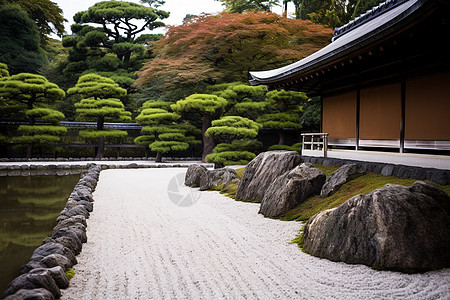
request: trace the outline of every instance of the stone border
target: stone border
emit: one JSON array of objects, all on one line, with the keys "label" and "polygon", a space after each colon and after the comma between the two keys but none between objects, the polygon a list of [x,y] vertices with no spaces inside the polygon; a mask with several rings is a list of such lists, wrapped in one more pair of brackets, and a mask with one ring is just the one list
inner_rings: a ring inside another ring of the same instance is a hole
[{"label": "stone border", "polygon": [[[77,264],[76,255],[81,253],[83,243],[87,242],[86,230],[87,222],[94,205],[93,193],[97,185],[101,171],[107,169],[165,168],[188,168],[190,165],[176,164],[170,164],[150,165],[133,163],[126,165],[112,165],[89,163],[84,167],[80,165],[50,165],[34,166],[41,170],[57,169],[64,171],[75,169],[83,174],[68,198],[67,202],[56,221],[57,223],[53,230],[52,236],[44,239],[42,245],[35,249],[29,261],[22,269],[22,274],[12,280],[2,297],[6,299],[24,299],[28,297],[34,297],[45,299],[57,299],[61,297],[61,290],[69,287],[69,280],[65,274],[73,265]],[[22,165],[19,170],[30,170],[32,165]],[[5,170],[17,170],[15,168]],[[88,170],[79,170],[84,168]]]},{"label": "stone border", "polygon": [[[85,157],[75,158],[71,157],[67,158],[63,158],[59,157],[59,158],[6,158],[0,158],[0,162],[55,162],[53,161],[62,162],[87,161],[95,162],[108,161],[155,161],[155,157],[107,157],[99,159],[91,157]],[[200,161],[202,157],[163,157],[161,162],[174,161]]]},{"label": "stone border", "polygon": [[450,185],[450,170],[444,170],[432,168],[427,168],[412,166],[400,165],[387,163],[371,162],[363,161],[332,158],[302,156],[302,161],[327,166],[331,166],[340,167],[346,164],[355,164],[362,167],[365,172],[370,172],[380,174],[386,176],[393,176],[403,178],[422,180],[428,180],[441,185]]}]

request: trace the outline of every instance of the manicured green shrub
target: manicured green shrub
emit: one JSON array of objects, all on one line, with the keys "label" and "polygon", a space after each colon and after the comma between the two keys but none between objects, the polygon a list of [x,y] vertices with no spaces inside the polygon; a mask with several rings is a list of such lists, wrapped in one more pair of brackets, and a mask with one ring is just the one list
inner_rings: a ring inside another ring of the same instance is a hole
[{"label": "manicured green shrub", "polygon": [[206,136],[213,136],[217,139],[221,139],[225,141],[225,143],[218,144],[214,149],[212,153],[206,156],[206,161],[223,165],[244,165],[257,156],[248,150],[258,143],[255,139],[261,126],[261,125],[249,119],[237,116],[226,116],[212,122],[212,126],[205,133]]}]

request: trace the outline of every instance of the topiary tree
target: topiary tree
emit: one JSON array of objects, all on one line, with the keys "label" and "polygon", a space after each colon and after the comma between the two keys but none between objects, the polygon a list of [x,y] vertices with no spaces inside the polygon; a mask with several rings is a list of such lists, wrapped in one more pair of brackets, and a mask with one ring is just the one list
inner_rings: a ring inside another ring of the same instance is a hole
[{"label": "topiary tree", "polygon": [[261,125],[247,118],[236,116],[226,116],[218,120],[212,121],[212,125],[205,133],[206,136],[213,136],[226,142],[219,144],[214,148],[213,153],[206,156],[206,161],[215,163],[218,165],[225,165],[246,164],[251,160],[256,157],[255,153],[248,151],[259,144],[255,139],[261,126]]},{"label": "topiary tree", "polygon": [[211,128],[211,122],[222,114],[223,110],[227,105],[228,101],[222,97],[210,94],[193,94],[182,100],[177,101],[175,104],[171,105],[171,109],[176,112],[187,114],[194,114],[196,113],[200,115],[202,119],[202,133],[203,145],[202,162],[205,162],[206,156],[211,153],[214,148],[214,140],[213,136],[206,136],[205,133],[210,126]]},{"label": "topiary tree", "polygon": [[246,117],[255,120],[267,106],[268,102],[264,100],[267,92],[267,87],[262,85],[256,86],[252,86],[239,82],[234,82],[230,83],[226,83],[213,85],[207,88],[208,93],[217,95],[226,99],[229,102],[224,110],[224,115],[236,115]]},{"label": "topiary tree", "polygon": [[98,146],[96,152],[96,158],[102,158],[104,154],[105,142],[105,138],[119,138],[127,136],[127,132],[120,130],[105,130],[104,126],[105,120],[117,121],[121,122],[126,121],[131,121],[131,113],[125,111],[123,103],[117,98],[126,96],[127,92],[111,79],[95,74],[88,74],[80,77],[76,86],[68,90],[68,95],[80,95],[83,99],[75,105],[78,120],[97,120],[97,126],[95,130],[90,129],[86,130],[80,130],[79,135],[84,138],[98,139]]},{"label": "topiary tree", "polygon": [[[59,126],[61,121],[65,118],[61,112],[47,108],[34,108],[36,109],[27,110],[25,115],[29,118],[30,125],[20,125],[17,132],[23,135],[11,138],[13,143],[23,144],[27,145],[27,158],[32,158],[33,149],[35,145],[41,145],[41,147],[48,147],[57,143],[60,141],[60,136],[64,135],[67,131],[67,128],[63,126]],[[36,120],[40,120],[51,125],[36,125]]]},{"label": "topiary tree", "polygon": [[268,108],[269,112],[257,118],[257,122],[263,125],[263,127],[277,129],[279,137],[278,145],[285,145],[285,133],[284,129],[290,128],[291,129],[301,129],[302,127],[301,122],[302,106],[307,100],[305,93],[281,90],[279,91],[272,91],[266,94],[266,99],[270,105]]},{"label": "topiary tree", "polygon": [[[26,73],[22,73],[14,75],[0,78],[0,100],[4,108],[4,112],[14,112],[10,116],[28,119],[29,125],[19,125],[18,132],[22,136],[13,137],[11,142],[27,145],[27,157],[31,158],[33,151],[33,147],[37,144],[45,145],[54,144],[60,140],[59,136],[64,134],[68,130],[64,127],[59,125],[59,121],[65,118],[61,112],[49,108],[45,108],[44,106],[53,104],[65,96],[65,92],[55,84],[50,82],[44,77],[39,75]],[[49,124],[40,125],[36,124],[37,119]]]},{"label": "topiary tree", "polygon": [[159,101],[146,101],[143,105],[140,115],[135,119],[140,125],[145,125],[141,131],[144,135],[140,136],[135,139],[136,144],[144,146],[148,146],[150,150],[157,153],[155,160],[157,162],[162,162],[162,155],[171,151],[183,151],[188,149],[191,144],[199,143],[192,134],[198,133],[199,130],[192,126],[185,124],[180,124],[174,123],[182,116],[168,111],[169,107],[171,103]]},{"label": "topiary tree", "polygon": [[27,73],[20,73],[12,76],[0,78],[0,97],[11,103],[20,103],[26,108],[33,109],[35,105],[48,104],[52,104],[57,100],[59,100],[65,96],[65,92],[59,88],[56,84],[49,82],[44,76]]}]

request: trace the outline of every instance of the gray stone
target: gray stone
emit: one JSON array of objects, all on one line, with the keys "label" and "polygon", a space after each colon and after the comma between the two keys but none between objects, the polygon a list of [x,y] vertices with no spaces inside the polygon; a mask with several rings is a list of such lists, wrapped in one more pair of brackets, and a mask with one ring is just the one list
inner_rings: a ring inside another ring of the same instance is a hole
[{"label": "gray stone", "polygon": [[58,225],[65,225],[64,227],[79,223],[85,226],[86,228],[87,224],[85,216],[77,215],[76,216],[70,217],[71,218],[64,216],[66,217],[62,219],[58,221],[57,220]]},{"label": "gray stone", "polygon": [[262,201],[268,188],[277,177],[291,170],[300,164],[302,160],[298,152],[294,151],[269,151],[261,153],[246,166],[243,176],[239,184],[236,194],[236,199],[246,201]]},{"label": "gray stone", "polygon": [[82,247],[82,243],[79,239],[78,237],[70,236],[66,236],[59,237],[55,239],[54,238],[54,242],[58,243],[66,247],[72,251],[75,255],[79,255],[81,253]]},{"label": "gray stone", "polygon": [[78,202],[72,199],[69,199],[66,203],[65,208],[68,209],[69,209],[78,205]]},{"label": "gray stone", "polygon": [[304,163],[276,178],[268,188],[261,203],[259,214],[260,213],[267,217],[278,217],[282,215],[302,203],[308,198],[314,195],[319,194],[322,187],[325,182],[326,178],[323,172],[318,169],[313,167],[310,163]]},{"label": "gray stone", "polygon": [[71,229],[68,227],[58,229],[52,236],[52,238],[56,240],[57,239],[63,237],[69,237],[76,240],[78,244],[78,240],[80,244],[84,243],[87,239],[86,237],[86,233],[80,230],[76,229]]},{"label": "gray stone", "polygon": [[340,187],[351,180],[356,178],[365,174],[361,167],[355,164],[347,164],[349,165],[344,165],[337,170],[332,174],[327,179],[320,192],[321,199],[332,195],[338,191]]},{"label": "gray stone", "polygon": [[394,165],[388,164],[386,165],[382,168],[382,169],[380,174],[386,176],[392,176],[394,169]]},{"label": "gray stone", "polygon": [[355,196],[337,208],[319,213],[311,218],[305,226],[304,235],[304,249],[313,255],[335,261],[340,261],[396,270],[421,271],[445,267],[450,267],[450,201],[450,197],[438,188],[431,184],[418,181],[412,187],[389,184],[368,194]]},{"label": "gray stone", "polygon": [[40,263],[44,265],[48,268],[51,268],[59,266],[63,268],[64,272],[71,268],[72,266],[71,262],[64,256],[60,254],[51,254],[41,259]]},{"label": "gray stone", "polygon": [[195,164],[189,166],[186,172],[185,179],[185,185],[188,186],[192,187],[196,187],[200,186],[200,179],[203,174],[207,171],[207,168],[201,165]]},{"label": "gray stone", "polygon": [[214,188],[220,185],[225,185],[237,178],[237,174],[235,170],[230,168],[219,168],[221,169],[208,170],[201,176],[200,181],[200,190],[204,191],[205,190],[215,189]]},{"label": "gray stone", "polygon": [[88,212],[92,212],[93,210],[93,202],[89,202],[84,200],[80,200],[78,203],[79,205],[83,205],[86,209]]},{"label": "gray stone", "polygon": [[11,282],[2,297],[6,297],[14,294],[18,291],[22,289],[27,289],[29,290],[42,288],[47,290],[56,298],[61,298],[61,293],[54,279],[49,272],[41,272],[39,273],[29,273],[23,274],[17,277]]},{"label": "gray stone", "polygon": [[87,220],[89,218],[89,214],[90,215],[85,206],[81,205],[78,205],[69,209],[63,209],[63,212],[62,210],[61,215],[64,215],[68,217],[72,217],[78,215],[84,216]]},{"label": "gray stone", "polygon": [[6,300],[54,300],[55,298],[51,292],[43,288],[39,288],[37,289],[21,289],[16,292],[16,293],[5,298],[3,299]]},{"label": "gray stone", "polygon": [[29,272],[29,274],[50,274],[50,275],[55,281],[55,282],[60,289],[66,289],[69,285],[69,281],[65,273],[64,269],[60,266],[54,266],[56,267],[38,269],[34,269]]},{"label": "gray stone", "polygon": [[73,265],[77,264],[77,261],[74,254],[73,253],[70,249],[60,244],[55,242],[55,243],[50,242],[42,245],[40,247],[36,248],[32,255],[30,260],[40,261],[43,258],[51,254],[60,254],[65,256],[69,259],[72,264]]}]

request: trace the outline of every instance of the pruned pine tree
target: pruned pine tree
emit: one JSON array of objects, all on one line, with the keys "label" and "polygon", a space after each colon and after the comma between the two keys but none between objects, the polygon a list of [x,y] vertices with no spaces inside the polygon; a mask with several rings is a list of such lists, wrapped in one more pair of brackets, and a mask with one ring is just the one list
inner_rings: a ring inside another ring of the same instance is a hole
[{"label": "pruned pine tree", "polygon": [[202,119],[202,133],[203,145],[202,162],[206,162],[206,156],[212,152],[215,145],[213,136],[206,136],[205,133],[210,126],[211,128],[211,122],[215,119],[222,115],[223,111],[229,102],[222,97],[210,94],[192,94],[184,99],[176,102],[175,104],[171,105],[171,109],[175,112],[179,113],[188,114],[197,113],[201,115]]},{"label": "pruned pine tree", "polygon": [[216,139],[224,141],[216,146],[211,154],[206,156],[206,161],[215,163],[216,166],[231,165],[245,165],[256,156],[254,152],[250,152],[261,144],[255,140],[259,130],[263,126],[247,118],[236,116],[225,116],[218,120],[212,121],[212,125],[205,133],[206,136],[214,136]]},{"label": "pruned pine tree", "polygon": [[266,114],[260,116],[256,121],[265,127],[275,129],[278,131],[279,138],[278,145],[285,145],[285,129],[295,129],[300,130],[302,127],[301,122],[302,106],[307,100],[305,93],[281,90],[279,91],[272,91],[266,94],[266,98],[270,105]]},{"label": "pruned pine tree", "polygon": [[[60,136],[64,135],[67,131],[66,126],[60,126],[60,121],[66,117],[61,112],[47,108],[36,108],[25,111],[31,125],[20,125],[17,131],[21,136],[12,137],[12,142],[19,144],[19,148],[25,145],[27,148],[27,158],[32,158],[33,149],[37,144],[42,148],[49,148],[54,149],[53,145],[58,143],[60,140]],[[37,120],[45,122],[45,125],[36,125]]]},{"label": "pruned pine tree", "polygon": [[227,83],[212,85],[207,88],[207,92],[213,94],[217,95],[226,99],[228,103],[224,111],[224,115],[236,115],[248,118],[254,120],[263,112],[269,103],[264,99],[267,92],[267,87],[262,85],[256,86],[252,86],[239,82],[234,82],[232,83]]},{"label": "pruned pine tree", "polygon": [[195,127],[189,125],[176,123],[181,116],[175,113],[168,111],[170,103],[159,101],[146,101],[143,105],[140,115],[135,120],[140,124],[144,126],[141,132],[143,134],[135,139],[135,143],[139,145],[146,146],[152,151],[157,153],[155,161],[161,163],[163,154],[173,151],[184,151],[188,149],[191,144],[200,143],[195,138],[194,134],[199,132]]},{"label": "pruned pine tree", "polygon": [[[59,136],[64,134],[67,130],[65,127],[59,126],[59,121],[65,118],[61,112],[45,107],[51,105],[65,96],[65,92],[55,84],[50,82],[44,77],[39,75],[26,73],[21,73],[14,75],[0,78],[0,102],[5,112],[14,111],[15,116],[28,120],[29,125],[19,125],[18,132],[21,136],[12,137],[12,142],[17,143],[19,147],[27,146],[27,157],[31,158],[33,151],[33,147],[38,144],[43,145],[55,144],[60,140]],[[37,120],[45,122],[43,124],[36,124]]]},{"label": "pruned pine tree", "polygon": [[105,121],[115,121],[122,122],[131,121],[131,113],[125,110],[123,103],[119,98],[126,96],[127,92],[111,79],[95,74],[88,74],[80,77],[76,86],[68,90],[68,94],[79,94],[83,99],[79,102],[75,104],[77,119],[88,121],[94,120],[98,123],[95,129],[79,130],[80,137],[91,139],[98,139],[98,144],[96,158],[103,158],[106,138],[119,138],[127,136],[127,132],[122,130],[108,130],[104,128]]}]

